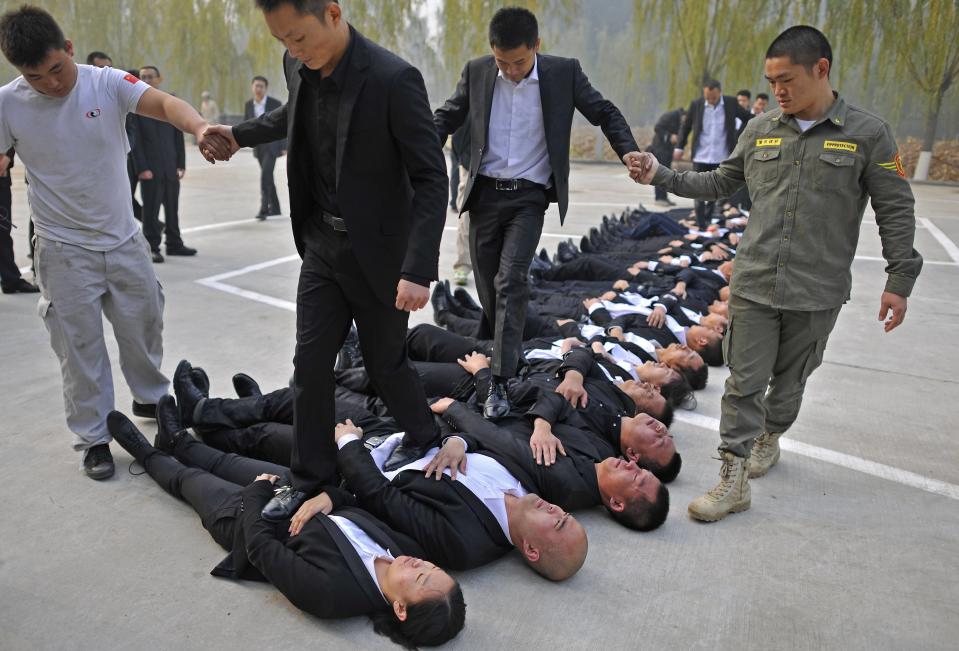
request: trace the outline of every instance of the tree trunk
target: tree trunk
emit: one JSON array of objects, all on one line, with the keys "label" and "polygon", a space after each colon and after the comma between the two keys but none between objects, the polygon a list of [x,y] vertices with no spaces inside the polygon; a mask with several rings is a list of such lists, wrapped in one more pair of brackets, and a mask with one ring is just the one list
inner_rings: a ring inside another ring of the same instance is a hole
[{"label": "tree trunk", "polygon": [[913,178],[917,180],[925,180],[928,178],[939,115],[941,108],[944,90],[941,86],[932,98],[926,114],[926,122],[924,130],[923,142],[915,170]]}]

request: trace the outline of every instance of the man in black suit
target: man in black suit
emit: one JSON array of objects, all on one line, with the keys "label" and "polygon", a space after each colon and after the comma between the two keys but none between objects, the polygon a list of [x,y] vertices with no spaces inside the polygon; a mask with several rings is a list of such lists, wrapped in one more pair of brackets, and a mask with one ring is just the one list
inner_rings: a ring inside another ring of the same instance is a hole
[{"label": "man in black suit", "polygon": [[[734,97],[723,95],[720,83],[715,80],[706,80],[703,86],[703,97],[692,101],[687,112],[687,118],[680,131],[673,155],[675,160],[679,160],[692,132],[692,159],[695,172],[709,171],[717,169],[722,161],[726,159],[733,150],[743,127],[753,116],[751,112],[743,108]],[[695,204],[697,223],[700,228],[705,228],[712,214],[715,202],[705,202],[697,200]]]},{"label": "man in black suit", "polygon": [[[166,255],[171,256],[194,256],[198,251],[184,245],[180,232],[178,212],[180,181],[185,174],[185,149],[183,133],[169,123],[134,114],[132,123],[135,134],[131,142],[134,165],[140,182],[143,199],[142,217],[144,237],[150,245],[154,263],[165,261],[160,249],[161,240],[165,230],[166,244]],[[159,88],[163,78],[156,66],[145,66],[140,69],[140,79],[155,88]],[[161,204],[163,208],[165,225],[161,230],[159,215]]]},{"label": "man in black suit", "polygon": [[[618,458],[618,452],[606,441],[584,430],[561,423],[554,428],[543,426],[543,419],[509,417],[495,424],[483,418],[464,403],[445,398],[432,404],[433,412],[440,414],[458,431],[469,447],[480,454],[492,457],[522,483],[524,487],[555,503],[560,509],[573,510],[602,505],[617,522],[631,529],[648,531],[659,527],[667,518],[669,503],[669,491],[652,473],[637,466],[635,462]],[[552,453],[531,455],[531,448],[552,450]]]},{"label": "man in black suit", "polygon": [[[516,548],[534,571],[552,580],[564,580],[577,572],[585,561],[588,546],[586,532],[580,523],[562,509],[523,489],[516,477],[494,459],[466,453],[462,440],[454,436],[446,439],[441,449],[431,451],[427,456],[394,472],[383,472],[382,462],[394,440],[388,439],[371,452],[363,442],[364,431],[349,421],[337,425],[335,435],[339,449],[339,466],[344,479],[362,507],[419,542],[425,550],[425,557],[452,569],[467,570],[489,563]],[[448,472],[438,469],[439,465],[450,467]]]},{"label": "man in black suit", "polygon": [[270,518],[288,518],[304,499],[335,478],[336,447],[332,437],[334,424],[334,362],[354,320],[371,381],[408,437],[388,465],[397,467],[422,455],[438,436],[420,381],[407,360],[405,342],[409,312],[423,307],[429,299],[429,283],[438,277],[439,245],[445,220],[447,192],[446,164],[432,121],[423,78],[417,69],[364,37],[344,20],[338,3],[294,0],[257,0],[272,33],[289,48],[283,59],[290,98],[285,106],[234,127],[216,126],[210,130],[231,139],[233,150],[286,138],[289,144],[287,164],[294,240],[303,259],[297,297],[297,342],[294,379],[295,445],[291,466],[297,490],[283,493],[269,507]]},{"label": "man in black suit", "polygon": [[[678,142],[678,135],[683,124],[686,112],[683,106],[660,115],[654,127],[654,133],[652,141],[647,150],[655,156],[662,165],[671,167],[674,148]],[[655,185],[655,204],[663,206],[673,206],[676,204],[670,200],[665,189]]]},{"label": "man in black suit", "polygon": [[569,147],[573,110],[578,109],[593,125],[600,125],[613,148],[624,161],[638,155],[638,147],[621,112],[590,85],[577,60],[538,54],[540,42],[536,17],[524,8],[504,8],[495,13],[488,30],[492,54],[467,62],[454,94],[433,115],[441,142],[465,123],[471,131],[470,173],[460,210],[470,212],[470,246],[478,294],[484,313],[481,338],[494,340],[493,372],[497,380],[483,411],[492,419],[508,412],[509,407],[504,388],[505,379],[515,375],[521,360],[522,333],[529,291],[527,273],[542,231],[544,213],[550,201],[558,201],[561,223],[568,208]]},{"label": "man in black suit", "polygon": [[128,418],[115,410],[108,415],[108,427],[114,438],[165,491],[190,503],[215,541],[231,553],[210,573],[225,578],[269,581],[297,607],[319,618],[342,618],[365,614],[373,619],[375,630],[406,646],[439,645],[456,636],[465,621],[465,604],[458,582],[433,564],[405,554],[423,556],[419,543],[355,506],[355,499],[347,492],[330,485],[315,499],[323,504],[306,521],[281,525],[262,519],[260,510],[273,494],[273,484],[289,473],[286,467],[221,452],[199,442],[180,426],[175,400],[167,395],[158,402],[156,447],[152,446]]},{"label": "man in black suit", "polygon": [[[286,152],[286,139],[256,145],[253,149],[254,156],[258,161],[261,168],[261,177],[260,182],[261,198],[259,211],[255,217],[259,220],[264,220],[270,216],[280,215],[280,206],[273,177],[276,160]],[[253,78],[252,85],[253,98],[246,102],[244,110],[244,121],[252,120],[281,107],[280,101],[273,97],[267,95],[268,81],[265,77],[258,75]]]}]

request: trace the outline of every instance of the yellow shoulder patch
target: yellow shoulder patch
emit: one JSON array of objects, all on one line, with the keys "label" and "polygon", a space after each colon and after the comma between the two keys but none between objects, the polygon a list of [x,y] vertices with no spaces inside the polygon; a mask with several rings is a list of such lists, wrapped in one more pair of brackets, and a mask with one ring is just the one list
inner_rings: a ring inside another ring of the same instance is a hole
[{"label": "yellow shoulder patch", "polygon": [[761,138],[756,140],[755,147],[767,147],[780,146],[783,138]]},{"label": "yellow shoulder patch", "polygon": [[823,145],[823,149],[830,149],[847,151],[852,152],[856,152],[858,147],[857,143],[854,143],[839,141],[826,140]]}]

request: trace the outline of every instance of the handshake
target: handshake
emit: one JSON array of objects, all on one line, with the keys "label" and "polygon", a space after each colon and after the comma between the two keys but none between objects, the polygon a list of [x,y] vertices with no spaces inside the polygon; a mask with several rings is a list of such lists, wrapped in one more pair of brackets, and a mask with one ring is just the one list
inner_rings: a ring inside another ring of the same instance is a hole
[{"label": "handshake", "polygon": [[195,134],[199,150],[206,160],[212,164],[218,161],[228,161],[240,147],[233,136],[232,127],[227,125],[212,125],[204,124]]},{"label": "handshake", "polygon": [[623,157],[623,162],[627,167],[629,175],[636,183],[647,184],[651,184],[654,175],[657,169],[659,164],[655,157],[650,152],[630,152]]}]

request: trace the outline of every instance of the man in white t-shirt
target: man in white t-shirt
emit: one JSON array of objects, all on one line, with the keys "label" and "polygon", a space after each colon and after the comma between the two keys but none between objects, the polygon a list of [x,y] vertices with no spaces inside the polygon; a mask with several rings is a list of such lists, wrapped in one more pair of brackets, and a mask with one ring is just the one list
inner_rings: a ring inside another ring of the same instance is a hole
[{"label": "man in white t-shirt", "polygon": [[122,371],[134,397],[133,413],[145,417],[155,417],[155,402],[168,392],[169,382],[161,371],[163,294],[154,273],[147,246],[134,219],[128,193],[126,117],[131,112],[169,122],[180,129],[196,134],[205,157],[212,162],[222,143],[202,135],[208,125],[189,104],[151,87],[121,70],[75,64],[72,47],[51,15],[37,7],[25,6],[0,17],[0,50],[21,75],[0,89],[0,152],[13,147],[24,163],[29,184],[28,199],[36,233],[35,263],[42,296],[38,306],[61,366],[67,425],[74,435],[73,447],[83,453],[82,469],[93,479],[106,479],[115,472],[105,419],[115,405],[111,369],[103,334],[103,315],[112,323],[118,345]]}]

